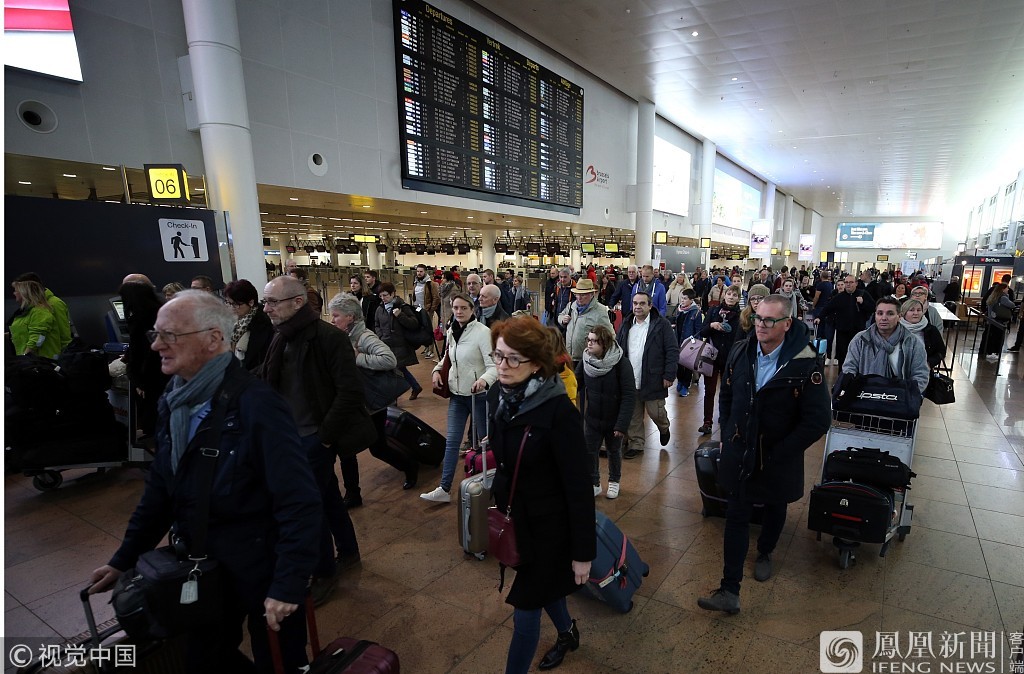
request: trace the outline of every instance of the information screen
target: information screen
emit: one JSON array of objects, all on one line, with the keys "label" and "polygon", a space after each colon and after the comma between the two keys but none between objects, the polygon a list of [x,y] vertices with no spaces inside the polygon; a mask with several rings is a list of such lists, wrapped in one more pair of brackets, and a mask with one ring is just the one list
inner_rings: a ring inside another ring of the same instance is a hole
[{"label": "information screen", "polygon": [[583,89],[488,36],[420,0],[394,0],[402,173],[403,187],[534,206],[578,213],[583,204]]}]

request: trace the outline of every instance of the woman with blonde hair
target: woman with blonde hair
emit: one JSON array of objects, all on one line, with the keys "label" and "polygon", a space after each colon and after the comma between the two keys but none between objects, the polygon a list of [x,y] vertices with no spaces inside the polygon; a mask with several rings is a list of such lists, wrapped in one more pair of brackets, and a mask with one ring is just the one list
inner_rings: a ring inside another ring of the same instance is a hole
[{"label": "woman with blonde hair", "polygon": [[684,272],[678,272],[669,286],[667,292],[668,313],[667,318],[674,323],[678,312],[679,305],[681,301],[681,294],[683,290],[692,289],[692,285]]},{"label": "woman with blonde hair", "polygon": [[569,398],[574,404],[578,406],[578,380],[572,367],[573,361],[565,347],[565,343],[559,330],[552,326],[547,328],[550,339],[552,343],[552,348],[556,356],[556,362],[559,366],[558,372]]},{"label": "woman with blonde hair", "polygon": [[9,335],[16,355],[37,355],[55,359],[61,352],[60,339],[55,316],[46,299],[45,290],[39,282],[29,280],[12,282],[12,287],[15,301],[19,303],[19,309],[11,322]]}]

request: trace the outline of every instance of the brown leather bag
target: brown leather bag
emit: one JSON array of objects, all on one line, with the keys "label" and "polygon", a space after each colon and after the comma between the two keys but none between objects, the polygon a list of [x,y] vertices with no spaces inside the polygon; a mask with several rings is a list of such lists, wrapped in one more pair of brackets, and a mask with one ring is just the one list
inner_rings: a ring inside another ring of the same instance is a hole
[{"label": "brown leather bag", "polygon": [[441,382],[440,386],[434,385],[431,391],[436,395],[446,399],[450,398],[451,394],[449,383],[450,370],[452,364],[447,349],[441,363],[441,368],[439,372],[441,376]]}]

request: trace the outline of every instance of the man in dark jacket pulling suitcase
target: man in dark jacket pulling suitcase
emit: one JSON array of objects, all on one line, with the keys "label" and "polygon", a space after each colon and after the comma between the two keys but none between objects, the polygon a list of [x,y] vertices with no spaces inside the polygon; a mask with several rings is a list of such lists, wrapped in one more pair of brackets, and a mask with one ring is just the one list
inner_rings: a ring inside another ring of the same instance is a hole
[{"label": "man in dark jacket pulling suitcase", "polygon": [[335,586],[337,572],[358,564],[360,557],[355,531],[339,488],[334,466],[337,455],[360,451],[375,442],[376,430],[366,410],[352,345],[346,333],[320,320],[318,313],[308,306],[302,284],[289,276],[274,278],[264,289],[265,311],[276,329],[261,371],[262,377],[288,401],[323,501],[324,514],[320,558],[314,573],[312,592],[315,603],[319,605],[328,599]]},{"label": "man in dark jacket pulling suitcase", "polygon": [[[215,295],[196,290],[182,291],[160,309],[151,338],[164,373],[173,377],[160,401],[156,431],[157,449],[141,500],[131,516],[122,544],[108,564],[93,571],[91,593],[107,590],[123,572],[135,566],[140,555],[158,546],[172,525],[186,547],[190,546],[202,448],[218,449],[208,519],[207,554],[221,565],[225,582],[225,613],[220,629],[205,628],[188,634],[186,672],[195,673],[272,671],[266,626],[279,631],[283,656],[291,671],[306,663],[304,613],[300,610],[317,555],[321,513],[320,499],[285,400],[245,370],[229,350],[229,340],[236,317]],[[242,639],[242,623],[246,617],[256,667],[238,649]],[[218,442],[212,420],[224,419]]]},{"label": "man in dark jacket pulling suitcase", "polygon": [[724,570],[719,589],[697,601],[701,608],[734,614],[740,612],[739,593],[749,541],[748,530],[754,503],[764,503],[763,522],[757,545],[759,554],[755,563],[755,580],[766,581],[772,574],[771,556],[785,523],[787,504],[801,499],[804,490],[803,453],[827,431],[831,419],[829,394],[804,324],[792,321],[790,299],[772,294],[762,300],[754,317],[756,338],[738,342],[728,356],[720,398],[722,450],[719,468],[719,483],[729,493],[724,540]]}]

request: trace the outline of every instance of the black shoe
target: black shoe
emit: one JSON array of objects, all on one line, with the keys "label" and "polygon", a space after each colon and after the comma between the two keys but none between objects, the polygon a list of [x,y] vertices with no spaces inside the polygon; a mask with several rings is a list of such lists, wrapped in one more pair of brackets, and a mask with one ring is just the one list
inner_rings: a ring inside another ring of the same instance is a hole
[{"label": "black shoe", "polygon": [[704,423],[698,430],[699,433],[703,435],[708,435],[712,433],[712,423]]},{"label": "black shoe", "polygon": [[1006,349],[1008,353],[1009,352],[1015,353],[1020,351],[1021,347],[1021,346],[1016,344]]},{"label": "black shoe", "polygon": [[561,664],[567,652],[577,650],[580,643],[580,635],[576,625],[576,621],[573,620],[570,630],[558,634],[557,640],[553,647],[546,652],[537,669],[544,670],[556,668]]},{"label": "black shoe", "polygon": [[769,554],[759,553],[755,561],[754,574],[755,580],[761,582],[765,582],[771,577],[772,571],[772,564]]},{"label": "black shoe", "polygon": [[717,589],[711,593],[709,597],[702,597],[698,599],[698,606],[703,609],[713,611],[721,611],[730,615],[734,615],[740,612],[739,596],[723,589]]},{"label": "black shoe", "polygon": [[638,450],[630,448],[626,450],[623,454],[623,459],[633,459],[643,454],[643,450]]},{"label": "black shoe", "polygon": [[336,559],[336,575],[358,566],[361,565],[361,558],[360,553],[356,552],[348,555],[339,555]]},{"label": "black shoe", "polygon": [[418,466],[414,466],[412,469],[405,471],[405,481],[403,484],[403,490],[408,490],[416,487],[418,479]]},{"label": "black shoe", "polygon": [[607,450],[603,448],[599,450],[599,456],[602,458],[607,458]]},{"label": "black shoe", "polygon": [[666,447],[670,439],[670,429],[666,428],[664,431],[660,431],[660,438],[661,446]]},{"label": "black shoe", "polygon": [[346,495],[343,499],[344,504],[347,509],[351,509],[360,507],[363,505],[363,501],[360,495],[357,494],[352,496]]},{"label": "black shoe", "polygon": [[327,602],[333,593],[336,585],[336,576],[320,578],[314,577],[310,586],[310,593],[315,607],[319,607]]},{"label": "black shoe", "polygon": [[416,400],[422,391],[422,388],[418,388],[413,390],[409,398],[410,401],[415,400]]}]

